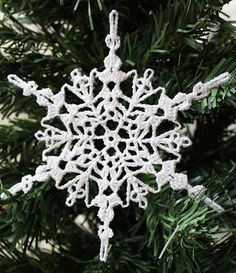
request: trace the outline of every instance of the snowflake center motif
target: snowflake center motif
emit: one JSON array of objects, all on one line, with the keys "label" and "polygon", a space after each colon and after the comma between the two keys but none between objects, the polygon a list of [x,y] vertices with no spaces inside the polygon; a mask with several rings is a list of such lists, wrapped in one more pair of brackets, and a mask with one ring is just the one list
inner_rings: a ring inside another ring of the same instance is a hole
[{"label": "snowflake center motif", "polygon": [[[49,88],[39,89],[35,82],[26,82],[14,75],[9,75],[7,80],[23,89],[23,94],[27,96],[34,94],[37,98],[38,104],[47,108],[47,114],[41,121],[42,126],[45,130],[36,133],[37,140],[45,142],[46,147],[41,158],[46,164],[40,165],[33,176],[29,175],[23,177],[21,182],[13,186],[9,191],[14,194],[21,190],[26,193],[32,188],[33,183],[46,181],[51,177],[55,182],[55,186],[59,189],[67,189],[68,193],[66,204],[71,207],[77,199],[84,199],[87,207],[94,206],[99,207],[98,216],[102,223],[97,231],[101,241],[100,260],[107,261],[109,239],[114,235],[110,225],[114,215],[114,208],[118,206],[127,207],[130,201],[136,202],[142,208],[147,208],[147,201],[146,197],[149,192],[156,193],[160,191],[162,186],[169,183],[173,190],[186,189],[191,197],[195,196],[203,189],[202,185],[193,187],[189,184],[185,174],[175,172],[176,164],[181,160],[180,149],[191,144],[190,139],[180,133],[181,126],[177,119],[177,113],[190,108],[193,99],[200,99],[208,95],[212,87],[218,86],[229,79],[229,74],[225,73],[204,84],[200,82],[193,87],[193,91],[189,94],[179,93],[172,99],[167,96],[164,87],[153,88],[152,81],[154,73],[153,69],[147,69],[142,77],[138,77],[136,69],[126,73],[120,70],[122,63],[116,52],[120,45],[120,39],[117,34],[118,14],[115,10],[110,15],[110,31],[105,40],[109,53],[104,60],[105,69],[101,72],[96,69],[92,70],[88,76],[82,75],[78,69],[71,72],[73,85],[64,84],[59,92],[55,95]],[[221,211],[221,207],[205,196],[204,201],[212,207]],[[131,90],[123,93],[122,84],[128,81],[132,82]],[[149,184],[141,177],[148,174],[155,178]],[[71,95],[74,99],[74,103],[71,103]],[[132,90],[131,96],[126,94]],[[1,198],[5,198],[4,193]]]}]

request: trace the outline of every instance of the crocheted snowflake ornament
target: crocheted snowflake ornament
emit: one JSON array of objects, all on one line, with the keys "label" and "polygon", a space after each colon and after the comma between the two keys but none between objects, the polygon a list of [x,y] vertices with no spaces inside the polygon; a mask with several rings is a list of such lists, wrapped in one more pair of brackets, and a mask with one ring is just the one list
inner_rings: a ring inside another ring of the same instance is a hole
[{"label": "crocheted snowflake ornament", "polygon": [[[21,182],[8,189],[13,195],[20,191],[27,193],[35,182],[42,182],[52,178],[57,189],[67,189],[68,193],[66,204],[71,207],[77,199],[84,199],[87,207],[95,206],[99,207],[98,216],[102,223],[99,228],[98,234],[101,241],[100,260],[107,261],[109,239],[114,235],[110,225],[114,215],[115,206],[127,207],[131,201],[138,203],[139,207],[147,208],[147,193],[158,193],[167,182],[173,190],[179,190],[186,189],[191,198],[195,196],[203,189],[202,185],[193,187],[188,184],[187,175],[175,172],[175,166],[181,160],[180,149],[188,146],[192,143],[189,138],[180,134],[181,125],[177,120],[177,113],[190,108],[193,99],[200,99],[207,96],[212,88],[220,85],[229,79],[229,74],[225,73],[206,83],[197,83],[190,94],[179,93],[172,99],[167,96],[164,87],[152,87],[153,70],[147,69],[142,77],[138,77],[136,69],[126,73],[120,70],[122,63],[116,52],[120,45],[120,39],[117,34],[118,14],[115,10],[110,15],[110,31],[105,41],[110,53],[104,60],[105,69],[101,72],[94,68],[88,76],[83,75],[76,69],[71,74],[73,85],[64,84],[59,92],[55,95],[49,88],[40,89],[34,81],[26,82],[14,75],[8,75],[8,81],[23,89],[24,96],[35,95],[39,105],[47,108],[47,115],[42,119],[41,124],[44,130],[36,133],[36,138],[40,141],[44,141],[46,146],[42,156],[43,164],[36,168],[34,176],[28,175],[23,177]],[[132,80],[132,93],[129,97],[121,88],[121,83],[128,79]],[[156,186],[146,184],[139,176],[143,174],[149,174],[155,177]],[[204,195],[204,201],[219,212],[222,208]],[[148,98],[155,94],[159,97],[158,104],[148,104]],[[174,127],[166,131],[158,129],[166,122],[171,123]],[[75,103],[68,103],[66,98],[68,94],[75,94]],[[97,90],[95,83],[99,81],[102,85],[101,90]],[[95,193],[95,184],[98,189]],[[2,193],[2,198],[7,197]]]}]

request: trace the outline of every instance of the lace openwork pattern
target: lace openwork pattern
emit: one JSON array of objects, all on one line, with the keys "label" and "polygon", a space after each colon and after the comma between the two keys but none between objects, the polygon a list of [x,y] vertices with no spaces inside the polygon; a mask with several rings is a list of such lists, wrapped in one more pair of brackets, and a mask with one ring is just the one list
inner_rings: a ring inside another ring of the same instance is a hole
[{"label": "lace openwork pattern", "polygon": [[[135,202],[142,208],[147,208],[147,193],[158,193],[167,182],[173,190],[186,190],[191,197],[195,197],[204,188],[200,186],[192,187],[188,182],[186,175],[175,171],[176,164],[180,161],[181,157],[180,151],[182,147],[188,147],[191,143],[190,139],[180,133],[181,126],[177,119],[177,113],[190,108],[192,100],[206,97],[212,87],[216,87],[225,82],[229,79],[229,74],[225,73],[206,83],[196,83],[191,93],[179,93],[172,99],[167,96],[164,87],[152,87],[153,69],[147,69],[142,77],[138,76],[136,70],[124,72],[120,69],[122,63],[116,52],[120,45],[120,39],[117,34],[118,14],[115,10],[110,15],[110,31],[105,40],[109,53],[104,60],[105,69],[101,72],[96,69],[91,70],[89,76],[83,75],[76,68],[71,74],[72,84],[64,84],[59,92],[55,94],[48,88],[41,89],[34,81],[25,82],[15,75],[8,75],[8,81],[23,89],[24,96],[35,95],[39,105],[47,108],[47,115],[42,119],[41,123],[43,130],[36,133],[36,138],[40,141],[46,142],[42,157],[43,164],[37,167],[34,175],[23,176],[21,182],[8,189],[13,195],[20,191],[27,193],[35,182],[43,182],[51,178],[55,181],[56,188],[62,190],[67,189],[68,193],[66,204],[71,207],[78,199],[84,199],[87,207],[94,206],[98,207],[98,216],[101,221],[98,232],[101,241],[100,260],[107,261],[109,239],[114,235],[110,225],[114,215],[115,206],[127,207],[131,201]],[[203,201],[220,212],[222,208],[203,194]],[[146,183],[142,177],[147,174],[155,178],[154,182]],[[125,84],[127,81],[131,82],[130,91]],[[3,193],[1,198],[7,198]],[[121,90],[123,83],[125,90]]]}]

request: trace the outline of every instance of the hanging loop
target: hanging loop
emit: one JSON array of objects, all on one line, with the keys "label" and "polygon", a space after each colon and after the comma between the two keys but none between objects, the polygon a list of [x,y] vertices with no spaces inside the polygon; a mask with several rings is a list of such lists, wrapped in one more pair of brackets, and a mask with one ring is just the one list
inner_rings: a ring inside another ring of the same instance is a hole
[{"label": "hanging loop", "polygon": [[110,32],[109,33],[106,37],[105,41],[108,48],[110,48],[112,50],[117,50],[120,46],[120,38],[117,34],[118,26],[118,12],[116,10],[112,10],[112,11],[109,15]]}]

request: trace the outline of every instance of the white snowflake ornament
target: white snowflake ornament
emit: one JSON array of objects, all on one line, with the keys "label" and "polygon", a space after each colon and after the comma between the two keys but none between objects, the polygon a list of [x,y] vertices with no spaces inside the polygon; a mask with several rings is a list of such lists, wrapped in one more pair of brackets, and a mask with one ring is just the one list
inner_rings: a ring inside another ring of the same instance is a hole
[{"label": "white snowflake ornament", "polygon": [[[192,143],[189,138],[180,134],[181,125],[177,120],[177,113],[190,108],[192,100],[204,98],[209,94],[212,87],[216,87],[225,82],[229,79],[229,74],[225,73],[206,83],[197,83],[190,94],[179,93],[172,99],[167,96],[164,87],[152,87],[153,70],[147,69],[142,77],[138,77],[136,69],[126,73],[120,70],[122,63],[116,52],[120,45],[120,39],[117,34],[118,12],[113,10],[110,14],[110,31],[105,40],[110,52],[104,61],[105,69],[101,72],[94,68],[88,76],[83,75],[76,69],[71,74],[73,85],[64,84],[59,92],[55,95],[49,88],[40,89],[34,81],[26,82],[14,75],[8,75],[8,81],[23,89],[24,96],[35,95],[39,105],[47,108],[47,115],[42,119],[41,124],[44,130],[36,133],[36,138],[40,141],[44,141],[46,146],[42,156],[43,164],[38,167],[34,175],[23,176],[21,182],[8,189],[13,195],[20,191],[27,193],[35,182],[44,182],[50,178],[54,180],[56,188],[62,190],[67,188],[68,194],[66,204],[71,207],[77,199],[84,199],[87,207],[95,206],[99,207],[98,216],[102,223],[99,228],[98,234],[101,241],[100,256],[101,261],[107,261],[109,239],[114,235],[110,225],[114,215],[115,206],[127,207],[131,201],[138,203],[139,207],[147,208],[147,193],[158,193],[167,182],[173,190],[186,190],[191,197],[195,197],[204,188],[200,186],[192,187],[188,182],[186,175],[175,171],[176,165],[181,160],[180,149],[188,146]],[[129,79],[132,79],[132,93],[129,97],[121,88],[121,83]],[[149,174],[155,177],[156,186],[148,185],[139,176],[144,174]],[[216,210],[221,211],[221,207],[203,195],[203,200]],[[147,103],[148,99],[155,94],[159,99],[158,103],[153,105]],[[165,131],[159,129],[167,122],[172,123],[172,128]],[[75,103],[68,103],[66,97],[71,94],[75,95]],[[95,85],[98,81],[103,86],[98,91]],[[1,198],[7,198],[3,193]]]}]

